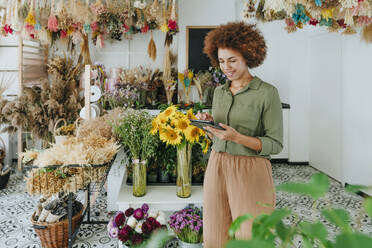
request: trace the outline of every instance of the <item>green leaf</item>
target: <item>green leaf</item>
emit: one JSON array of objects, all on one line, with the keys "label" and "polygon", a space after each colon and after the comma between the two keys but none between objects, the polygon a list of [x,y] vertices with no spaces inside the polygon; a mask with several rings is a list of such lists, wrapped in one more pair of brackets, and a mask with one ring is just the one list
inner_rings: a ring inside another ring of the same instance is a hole
[{"label": "green leaf", "polygon": [[372,198],[366,198],[364,201],[364,208],[366,212],[372,220]]},{"label": "green leaf", "polygon": [[336,239],[336,243],[334,247],[335,248],[365,248],[372,247],[372,237],[359,233],[353,233],[347,234],[349,233],[344,233],[342,234],[337,236]]},{"label": "green leaf", "polygon": [[312,238],[313,239],[317,239],[323,242],[323,243],[326,242],[326,241],[328,234],[326,227],[321,223],[320,222],[312,223],[306,222],[302,222],[299,224],[299,228],[302,233],[308,237]]},{"label": "green leaf", "polygon": [[232,240],[227,243],[225,247],[228,248],[268,248],[275,248],[275,244],[273,242],[269,242],[265,241],[252,239],[253,240]]},{"label": "green leaf", "polygon": [[239,229],[242,223],[252,218],[253,216],[249,214],[245,214],[245,215],[240,216],[235,219],[231,225],[228,232],[229,233],[229,237],[234,238],[235,234]]},{"label": "green leaf", "polygon": [[303,247],[306,248],[312,248],[312,244],[309,239],[306,235],[302,235],[303,241]]},{"label": "green leaf", "polygon": [[349,215],[347,211],[342,209],[323,209],[322,212],[323,216],[331,222],[335,224],[335,225],[339,227],[345,232],[350,232],[351,230],[350,225],[349,227],[350,219]]},{"label": "green leaf", "polygon": [[288,226],[285,225],[282,220],[278,222],[276,226],[276,232],[280,239],[283,240],[292,240],[292,237],[289,237],[292,231],[292,228]]},{"label": "green leaf", "polygon": [[347,185],[345,188],[346,190],[350,192],[357,193],[363,190],[367,190],[372,189],[372,187],[371,186],[357,185]]},{"label": "green leaf", "polygon": [[270,215],[264,215],[266,214],[260,215],[265,217],[261,218],[256,218],[254,222],[254,226],[255,230],[252,233],[254,238],[267,238],[272,234],[271,229],[272,228],[276,226],[282,219],[291,213],[291,211],[287,209],[277,209]]},{"label": "green leaf", "polygon": [[311,178],[310,183],[306,184],[307,183],[288,183],[282,184],[276,187],[277,190],[282,191],[299,194],[309,195],[315,199],[317,199],[324,196],[328,191],[329,187],[329,181],[327,176],[321,173],[315,173]]}]

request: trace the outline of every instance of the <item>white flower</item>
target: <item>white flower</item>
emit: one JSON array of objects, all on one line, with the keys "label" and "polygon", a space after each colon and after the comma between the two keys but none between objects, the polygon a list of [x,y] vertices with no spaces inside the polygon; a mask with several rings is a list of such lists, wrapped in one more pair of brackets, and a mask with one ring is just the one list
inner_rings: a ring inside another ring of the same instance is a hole
[{"label": "white flower", "polygon": [[138,222],[135,228],[135,231],[140,234],[142,234],[142,224],[145,222],[141,221],[139,222]]},{"label": "white flower", "polygon": [[158,216],[159,212],[155,210],[149,210],[148,213],[148,217],[152,217],[156,219]]},{"label": "white flower", "polygon": [[167,218],[165,213],[161,211],[159,211],[158,216],[158,217],[161,216],[165,219]]},{"label": "white flower", "polygon": [[[136,8],[143,9],[146,7],[146,2],[139,1],[135,1],[134,3],[134,7]],[[138,76],[137,74],[136,77]]]},{"label": "white flower", "polygon": [[134,228],[136,226],[137,222],[137,220],[132,216],[130,217],[129,217],[127,221],[127,225],[128,225],[132,228]]},{"label": "white flower", "polygon": [[164,216],[160,215],[155,219],[162,225],[166,225],[166,220]]}]

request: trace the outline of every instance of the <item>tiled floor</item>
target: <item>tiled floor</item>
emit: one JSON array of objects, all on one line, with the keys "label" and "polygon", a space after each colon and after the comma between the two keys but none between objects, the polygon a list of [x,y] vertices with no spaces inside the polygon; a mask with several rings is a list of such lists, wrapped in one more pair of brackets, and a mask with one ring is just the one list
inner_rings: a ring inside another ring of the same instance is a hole
[{"label": "tiled floor", "polygon": [[[8,185],[6,189],[0,191],[0,248],[41,248],[39,240],[31,227],[30,218],[36,205],[38,198],[29,196],[25,191],[25,187],[21,175],[12,175]],[[277,208],[287,207],[293,210],[296,214],[288,217],[285,221],[288,224],[295,224],[302,220],[312,221],[319,219],[328,226],[330,235],[333,238],[337,232],[336,228],[320,216],[320,209],[325,206],[331,204],[335,207],[345,209],[349,212],[353,220],[351,225],[358,226],[356,222],[360,210],[362,206],[362,197],[345,191],[339,183],[331,179],[330,182],[330,191],[325,199],[321,199],[315,202],[310,198],[305,196],[298,196],[281,192],[277,192]],[[104,225],[97,225],[93,226],[83,225],[73,248],[96,248],[117,247],[115,240],[111,240],[108,236]],[[276,186],[277,185],[287,181],[308,181],[313,173],[318,172],[310,166],[291,166],[284,164],[273,164],[273,175]],[[367,215],[363,214],[359,225],[359,231],[368,234],[372,236],[372,221]],[[96,203],[94,213],[100,213],[99,218],[108,216],[104,210],[106,206],[106,201],[105,197],[99,197]],[[301,247],[300,240],[298,240],[296,246]]]}]

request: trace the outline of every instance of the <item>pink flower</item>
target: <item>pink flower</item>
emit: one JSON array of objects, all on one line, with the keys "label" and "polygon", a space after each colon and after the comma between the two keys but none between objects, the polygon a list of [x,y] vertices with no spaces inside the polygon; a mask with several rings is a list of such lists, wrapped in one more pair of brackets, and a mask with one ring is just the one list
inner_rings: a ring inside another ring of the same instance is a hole
[{"label": "pink flower", "polygon": [[135,210],[134,213],[134,217],[138,220],[139,220],[143,219],[144,215],[144,213],[142,209],[140,208],[139,208]]},{"label": "pink flower", "polygon": [[13,32],[13,30],[9,24],[6,24],[4,27],[4,31],[8,34],[12,34]]},{"label": "pink flower", "polygon": [[109,232],[109,236],[112,238],[114,238],[118,237],[119,229],[116,227],[112,227]]},{"label": "pink flower", "polygon": [[168,23],[168,28],[171,30],[177,30],[177,22],[174,20],[169,20]]},{"label": "pink flower", "polygon": [[34,30],[34,26],[29,24],[27,24],[23,27],[25,27],[27,32],[30,33],[32,33]]},{"label": "pink flower", "polygon": [[130,240],[132,229],[130,226],[126,225],[127,226],[123,226],[125,227],[119,231],[118,236],[119,240],[123,242],[125,242],[129,240]]},{"label": "pink flower", "polygon": [[148,25],[144,25],[142,29],[141,28],[141,33],[145,33],[148,32],[149,28],[149,26]]},{"label": "pink flower", "polygon": [[65,30],[61,30],[60,32],[60,36],[62,39],[67,37],[67,32]]},{"label": "pink flower", "polygon": [[128,208],[125,212],[125,216],[129,217],[134,213],[134,209],[132,208]]},{"label": "pink flower", "polygon": [[124,33],[130,32],[129,31],[129,26],[126,24],[123,25],[124,29]]},{"label": "pink flower", "polygon": [[99,27],[97,22],[93,22],[91,25],[91,28],[93,32],[97,31],[99,28]]},{"label": "pink flower", "polygon": [[123,212],[119,212],[116,216],[115,218],[115,222],[118,227],[122,226],[123,224],[124,226],[125,220],[125,216]]}]

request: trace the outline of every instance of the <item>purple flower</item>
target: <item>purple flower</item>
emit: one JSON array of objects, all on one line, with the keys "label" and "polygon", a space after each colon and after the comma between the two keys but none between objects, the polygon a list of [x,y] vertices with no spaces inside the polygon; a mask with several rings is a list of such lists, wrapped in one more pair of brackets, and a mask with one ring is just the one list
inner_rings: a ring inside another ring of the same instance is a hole
[{"label": "purple flower", "polygon": [[116,226],[120,227],[120,226],[124,225],[125,221],[125,216],[123,212],[119,212],[115,217],[115,222]]},{"label": "purple flower", "polygon": [[125,242],[129,240],[130,240],[132,230],[130,226],[126,225],[127,226],[123,226],[125,227],[119,231],[118,236],[119,240],[123,242]]},{"label": "purple flower", "polygon": [[118,237],[119,229],[116,227],[112,227],[109,232],[109,236],[112,238],[117,238]]},{"label": "purple flower", "polygon": [[145,214],[146,213],[147,213],[149,209],[149,205],[145,203],[145,205],[144,203],[141,208]]},{"label": "purple flower", "polygon": [[133,208],[128,208],[125,212],[125,216],[129,217],[133,214],[134,210]]},{"label": "purple flower", "polygon": [[135,209],[133,214],[136,219],[139,220],[143,219],[144,215],[144,213],[142,209],[141,208],[137,208],[136,211]]}]

